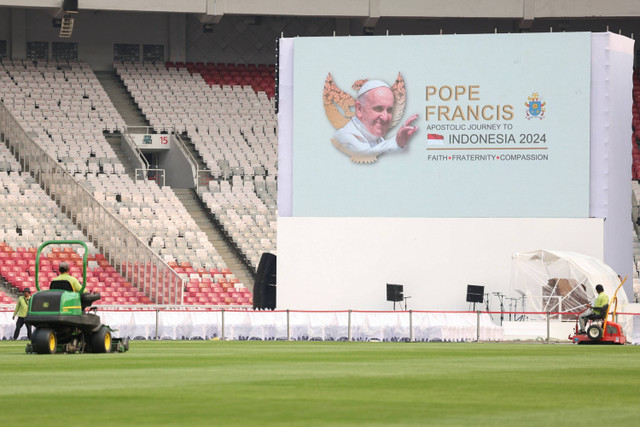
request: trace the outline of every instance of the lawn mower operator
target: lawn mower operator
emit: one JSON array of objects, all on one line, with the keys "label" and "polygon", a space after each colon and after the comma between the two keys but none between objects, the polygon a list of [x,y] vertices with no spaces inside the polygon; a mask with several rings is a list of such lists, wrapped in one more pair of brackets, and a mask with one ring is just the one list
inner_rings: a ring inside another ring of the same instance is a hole
[{"label": "lawn mower operator", "polygon": [[[61,262],[58,269],[60,274],[53,280],[65,280],[69,282],[75,292],[81,292],[82,286],[77,279],[69,274],[69,264],[66,262]],[[85,291],[86,293],[86,288]]]},{"label": "lawn mower operator", "polygon": [[598,293],[598,295],[593,303],[594,304],[588,304],[588,309],[583,312],[579,315],[579,323],[580,331],[583,332],[585,328],[587,320],[587,317],[593,314],[600,315],[601,313],[602,307],[609,303],[609,296],[604,293],[604,289],[602,285],[598,284],[595,289]]}]

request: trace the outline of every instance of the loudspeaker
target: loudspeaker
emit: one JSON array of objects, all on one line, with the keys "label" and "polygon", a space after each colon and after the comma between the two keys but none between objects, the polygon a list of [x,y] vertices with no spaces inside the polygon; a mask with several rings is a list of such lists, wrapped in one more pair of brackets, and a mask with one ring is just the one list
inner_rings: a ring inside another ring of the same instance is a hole
[{"label": "loudspeaker", "polygon": [[484,297],[484,286],[476,285],[467,285],[467,292],[466,301],[470,303],[483,303]]},{"label": "loudspeaker", "polygon": [[403,285],[393,284],[387,284],[387,301],[395,302],[399,302],[403,301]]},{"label": "loudspeaker", "polygon": [[276,307],[276,285],[277,281],[276,266],[276,255],[269,253],[263,253],[259,264],[254,285],[253,296],[253,309],[267,309],[274,310]]},{"label": "loudspeaker", "polygon": [[62,8],[65,13],[77,13],[78,11],[78,0],[63,0]]}]

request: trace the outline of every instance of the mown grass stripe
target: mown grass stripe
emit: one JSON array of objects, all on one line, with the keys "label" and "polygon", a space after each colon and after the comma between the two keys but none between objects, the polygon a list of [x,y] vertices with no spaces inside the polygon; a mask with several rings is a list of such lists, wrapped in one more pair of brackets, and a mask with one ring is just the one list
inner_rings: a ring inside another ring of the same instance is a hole
[{"label": "mown grass stripe", "polygon": [[363,343],[309,342],[134,341],[129,352],[124,354],[28,355],[24,353],[25,342],[0,342],[0,419],[3,425],[210,425],[568,425],[606,419],[619,425],[636,425],[640,403],[640,347],[470,343]]}]

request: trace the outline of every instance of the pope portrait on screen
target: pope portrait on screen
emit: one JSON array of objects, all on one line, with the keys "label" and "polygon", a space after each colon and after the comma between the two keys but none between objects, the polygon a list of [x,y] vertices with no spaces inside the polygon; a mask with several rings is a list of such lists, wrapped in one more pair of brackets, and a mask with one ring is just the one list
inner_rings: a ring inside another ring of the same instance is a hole
[{"label": "pope portrait on screen", "polygon": [[419,116],[415,113],[403,124],[395,135],[387,138],[386,136],[389,130],[400,118],[404,109],[404,83],[400,75],[393,88],[381,80],[367,80],[359,88],[353,105],[355,112],[347,123],[335,132],[332,142],[340,151],[350,156],[351,160],[357,163],[370,163],[376,160],[380,154],[392,152],[401,152],[405,150],[412,135],[416,132],[417,127],[410,124]]}]

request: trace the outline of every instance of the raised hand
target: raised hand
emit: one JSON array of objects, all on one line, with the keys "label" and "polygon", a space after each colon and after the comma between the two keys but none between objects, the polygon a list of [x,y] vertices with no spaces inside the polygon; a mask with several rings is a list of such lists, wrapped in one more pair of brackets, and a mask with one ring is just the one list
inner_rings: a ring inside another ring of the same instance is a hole
[{"label": "raised hand", "polygon": [[403,148],[406,146],[411,136],[417,131],[418,127],[410,125],[414,120],[418,118],[418,114],[414,114],[407,120],[399,130],[396,136],[396,141],[398,145]]}]

